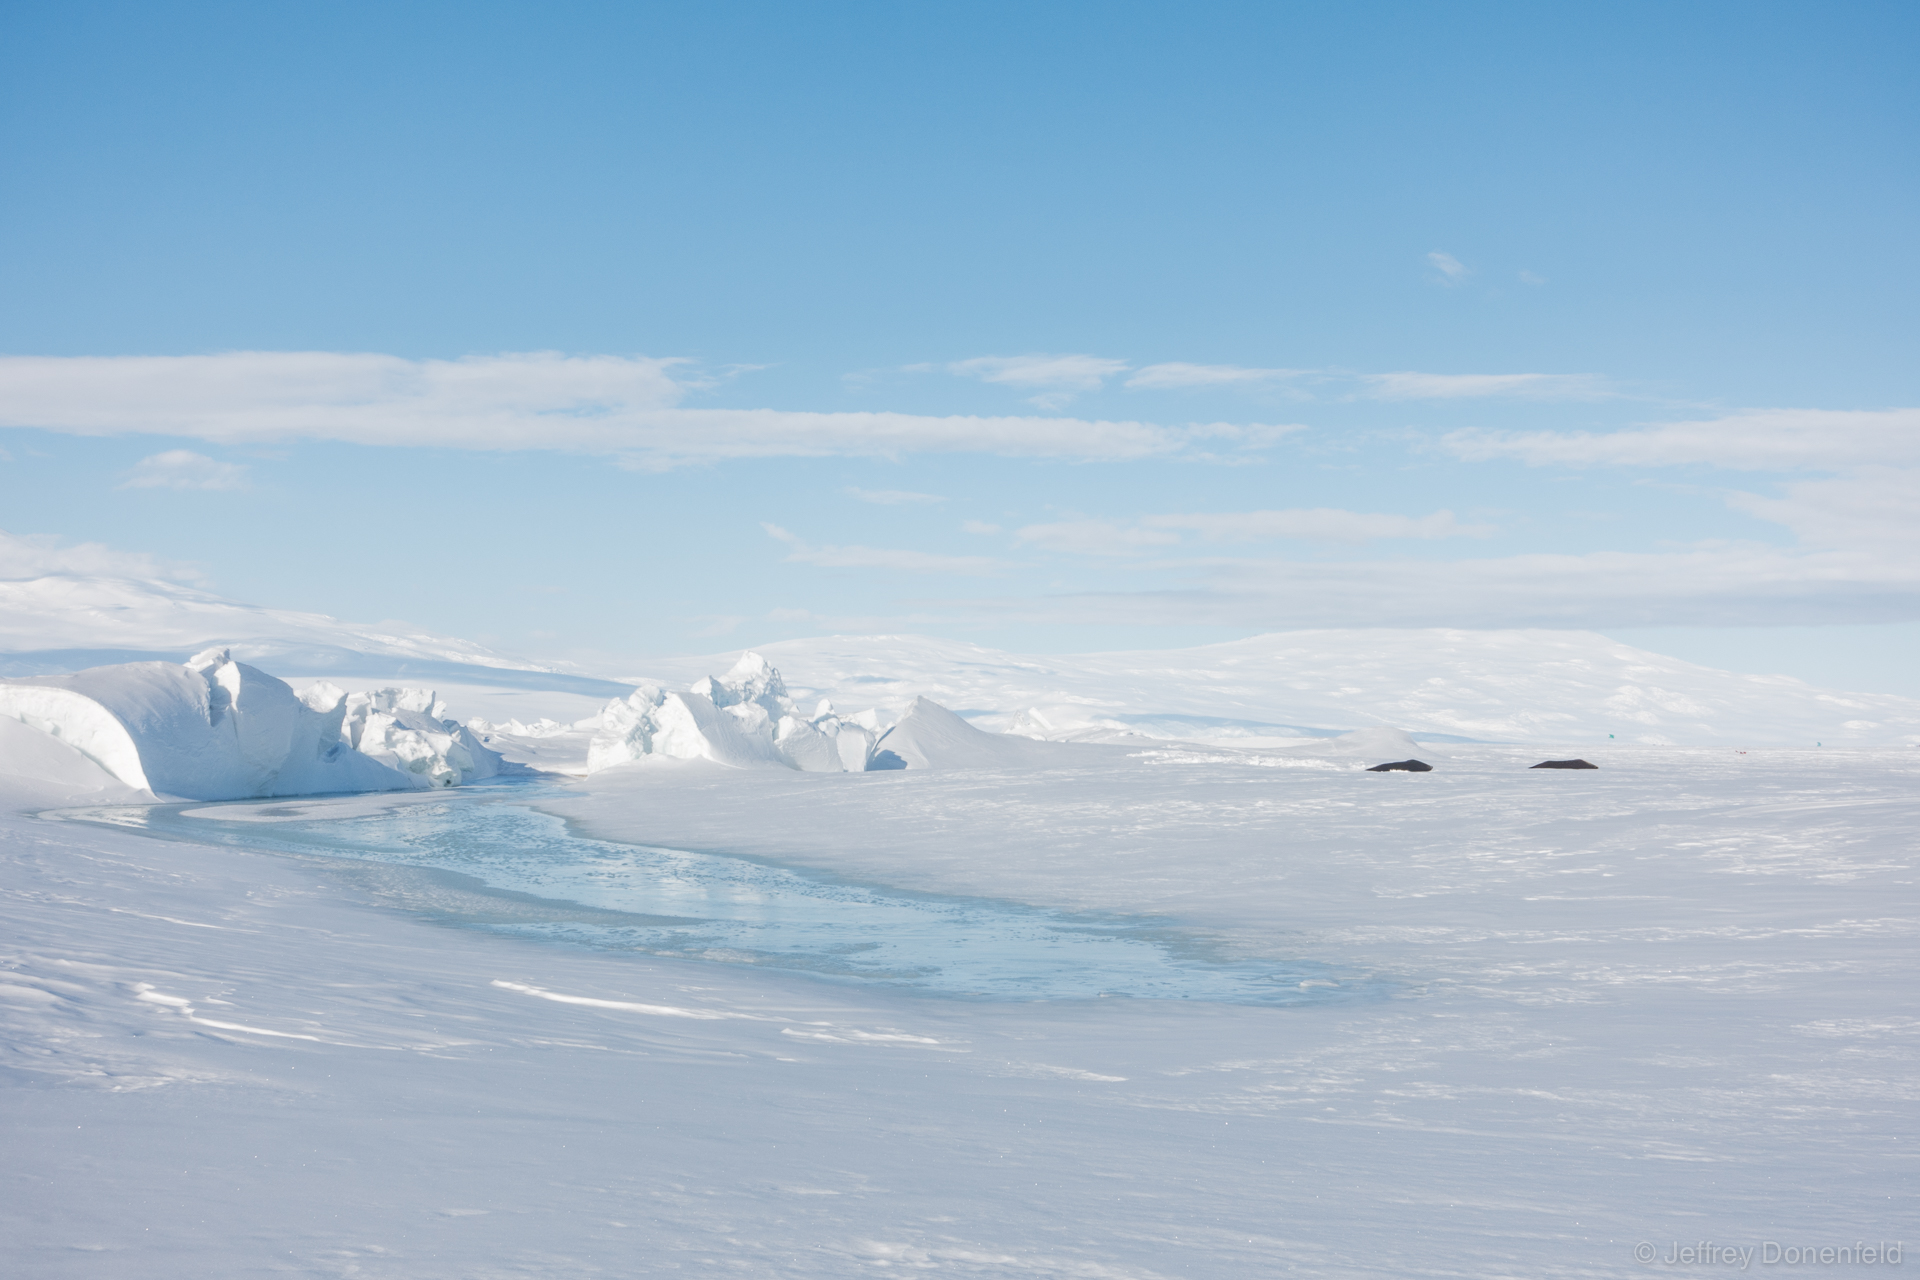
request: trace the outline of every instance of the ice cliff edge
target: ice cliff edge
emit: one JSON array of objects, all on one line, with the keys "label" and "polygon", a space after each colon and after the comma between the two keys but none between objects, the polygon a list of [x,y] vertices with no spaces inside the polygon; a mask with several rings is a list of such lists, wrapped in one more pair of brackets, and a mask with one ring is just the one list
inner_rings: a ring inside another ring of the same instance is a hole
[{"label": "ice cliff edge", "polygon": [[99,667],[70,674],[0,680],[0,713],[65,741],[125,784],[161,795],[208,800],[445,787],[498,773],[501,759],[455,722],[441,719],[431,692],[393,689],[351,695],[324,681],[298,694],[283,681],[233,659],[226,649],[210,649],[182,663],[145,662]]}]

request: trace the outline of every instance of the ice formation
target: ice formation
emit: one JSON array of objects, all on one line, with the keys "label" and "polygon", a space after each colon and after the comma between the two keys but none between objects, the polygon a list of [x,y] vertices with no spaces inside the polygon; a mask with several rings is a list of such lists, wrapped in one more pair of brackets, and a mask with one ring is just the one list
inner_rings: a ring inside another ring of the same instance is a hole
[{"label": "ice formation", "polygon": [[812,772],[861,772],[870,768],[876,737],[872,712],[842,718],[827,701],[821,701],[809,717],[796,706],[778,672],[759,655],[749,651],[722,678],[703,677],[686,694],[644,684],[628,698],[611,701],[601,715],[601,726],[589,748],[588,773],[650,757],[703,759],[734,766],[776,765]]},{"label": "ice formation", "polygon": [[302,693],[305,699],[344,697],[342,735],[351,748],[431,787],[448,787],[498,774],[500,755],[484,747],[470,729],[445,715],[446,708],[432,691],[413,688],[387,688],[347,696],[325,681]]},{"label": "ice formation", "polygon": [[71,674],[0,681],[0,713],[65,741],[126,785],[162,795],[209,800],[450,786],[497,772],[500,760],[457,724],[436,718],[434,696],[425,691],[389,689],[355,696],[325,682],[297,694],[284,682],[232,658],[227,649],[209,649],[183,663],[143,662],[93,668]]},{"label": "ice formation", "polygon": [[966,769],[971,768],[1032,769],[1054,767],[1088,758],[1079,753],[1103,749],[1091,745],[1050,742],[980,730],[950,710],[926,698],[917,696],[903,717],[878,742],[879,755],[893,757],[885,762],[893,768],[924,769]]}]

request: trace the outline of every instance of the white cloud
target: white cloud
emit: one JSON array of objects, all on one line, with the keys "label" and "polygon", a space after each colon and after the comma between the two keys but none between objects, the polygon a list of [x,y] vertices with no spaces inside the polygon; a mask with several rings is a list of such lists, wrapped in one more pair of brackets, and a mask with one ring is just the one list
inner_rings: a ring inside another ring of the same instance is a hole
[{"label": "white cloud", "polygon": [[[1190,424],[1183,429],[1184,440],[1192,446],[1211,441],[1233,446],[1239,450],[1265,449],[1279,443],[1284,437],[1308,429],[1305,424],[1237,424],[1215,422]],[[1197,454],[1193,456],[1213,457],[1211,454]]]},{"label": "white cloud", "polygon": [[1597,464],[1655,466],[1698,464],[1736,470],[1831,471],[1860,466],[1920,466],[1920,408],[1863,411],[1775,409],[1746,411],[1715,419],[1670,423],[1605,434],[1540,432],[1513,434],[1462,431],[1447,435],[1442,444],[1457,455],[1474,461],[1507,456],[1536,464]]},{"label": "white cloud", "polygon": [[1036,355],[1009,357],[980,357],[948,364],[948,371],[958,376],[972,376],[987,382],[1025,388],[1051,388],[1075,391],[1098,390],[1107,378],[1124,371],[1129,367],[1125,361],[1082,355]]},{"label": "white cloud", "polygon": [[998,573],[1003,566],[990,557],[944,556],[903,549],[885,549],[856,546],[811,546],[789,531],[775,524],[763,523],[762,527],[771,537],[791,547],[786,561],[830,568],[870,568],[922,573],[954,574],[969,576],[988,576]]},{"label": "white cloud", "polygon": [[1430,266],[1438,272],[1440,282],[1451,285],[1463,282],[1472,271],[1449,252],[1435,251],[1427,254],[1426,258]]},{"label": "white cloud", "polygon": [[1920,505],[1914,496],[1920,493],[1920,469],[1874,467],[1857,469],[1842,478],[1793,483],[1785,487],[1784,496],[1770,497],[1741,492],[1727,494],[1728,505],[1761,519],[1785,525],[1807,546],[1845,548],[1882,548],[1886,553],[1912,557],[1920,553]]},{"label": "white cloud", "polygon": [[137,463],[126,480],[116,487],[121,489],[146,488],[229,491],[245,490],[251,487],[247,466],[222,462],[188,450],[171,450],[146,457]]},{"label": "white cloud", "polygon": [[962,530],[970,534],[983,535],[991,535],[1000,533],[1002,529],[1000,525],[976,520],[967,520],[962,523]]},{"label": "white cloud", "polygon": [[1252,368],[1227,365],[1201,365],[1178,362],[1171,362],[1145,366],[1122,384],[1131,389],[1174,389],[1255,384],[1300,376],[1302,371],[1284,369]]},{"label": "white cloud", "polygon": [[1278,629],[1321,627],[1615,627],[1633,625],[1770,625],[1803,621],[1886,622],[1920,617],[1920,558],[1847,551],[1796,553],[1756,544],[1720,545],[1667,553],[1602,552],[1585,555],[1531,555],[1443,562],[1402,560],[1305,563],[1275,560],[1194,560],[1171,566],[1193,585],[1173,590],[1083,593],[1042,598],[968,601],[977,616],[1003,621],[1113,625],[1183,624]]},{"label": "white cloud", "polygon": [[64,575],[120,577],[148,580],[197,581],[201,574],[189,566],[140,553],[122,552],[98,543],[85,543],[63,547],[53,535],[14,535],[0,529],[0,579],[12,580]]},{"label": "white cloud", "polygon": [[1460,525],[1451,511],[1442,510],[1420,517],[1323,508],[1271,510],[1240,513],[1209,513],[1146,516],[1141,523],[1153,528],[1190,530],[1211,541],[1240,542],[1287,538],[1356,543],[1379,539],[1429,539],[1464,536],[1483,538],[1499,531],[1493,526],[1484,524]]},{"label": "white cloud", "polygon": [[1791,529],[1804,545],[1913,562],[1920,535],[1920,409],[1866,411],[1749,410],[1715,419],[1663,424],[1604,434],[1539,432],[1516,434],[1457,432],[1444,438],[1444,446],[1465,459],[1516,458],[1534,465],[1701,466],[1730,470],[1825,474],[1829,479],[1795,479],[1774,496],[1736,491],[1723,494],[1730,507]]},{"label": "white cloud", "polygon": [[1449,510],[1420,517],[1319,508],[1226,513],[1154,514],[1130,522],[1090,519],[1030,525],[1015,532],[1018,541],[1048,550],[1094,555],[1128,555],[1181,544],[1183,531],[1213,542],[1267,541],[1281,538],[1357,543],[1380,539],[1430,539],[1461,536],[1486,536],[1498,531],[1491,525],[1461,525]]},{"label": "white cloud", "polygon": [[1092,555],[1135,555],[1144,549],[1174,545],[1180,541],[1178,533],[1130,526],[1106,520],[1075,520],[1029,525],[1015,531],[1016,540],[1045,550]]},{"label": "white cloud", "polygon": [[183,437],[225,444],[319,439],[366,445],[497,450],[552,450],[611,455],[641,469],[734,458],[814,456],[893,456],[923,452],[969,452],[1009,456],[1115,460],[1182,455],[1196,438],[1220,439],[1217,427],[1173,428],[1138,422],[1026,416],[940,417],[888,412],[821,413],[758,409],[698,409],[679,406],[691,382],[675,381],[676,360],[536,353],[419,361],[371,354],[243,352],[189,357],[0,357],[0,424],[84,435],[147,434]]},{"label": "white cloud", "polygon": [[1606,394],[1601,379],[1589,374],[1435,374],[1405,371],[1360,376],[1370,398],[1393,400],[1478,398],[1505,396],[1534,399],[1593,399]]},{"label": "white cloud", "polygon": [[948,500],[944,496],[897,490],[869,490],[856,487],[847,487],[844,492],[863,502],[881,505],[919,505],[943,503]]},{"label": "white cloud", "polygon": [[1076,393],[1099,390],[1107,378],[1128,370],[1125,361],[1082,355],[1036,355],[1008,357],[981,357],[949,363],[946,370],[957,376],[975,377],[986,382],[1042,391],[1028,401],[1046,409],[1057,408],[1071,400]]}]

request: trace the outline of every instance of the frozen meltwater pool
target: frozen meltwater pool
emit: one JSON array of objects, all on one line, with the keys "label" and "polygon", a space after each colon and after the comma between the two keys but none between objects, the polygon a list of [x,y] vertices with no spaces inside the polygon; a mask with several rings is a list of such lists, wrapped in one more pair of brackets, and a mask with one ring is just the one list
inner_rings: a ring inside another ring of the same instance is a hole
[{"label": "frozen meltwater pool", "polygon": [[590,839],[571,833],[564,822],[510,798],[475,790],[426,801],[384,803],[320,820],[305,815],[328,808],[305,800],[134,807],[70,812],[60,816],[139,829],[153,835],[362,864],[362,882],[382,897],[445,922],[548,941],[688,959],[793,970],[841,981],[880,984],[952,996],[1015,1000],[1120,997],[1282,1005],[1348,999],[1379,989],[1375,983],[1306,962],[1232,960],[1166,921],[1059,911],[992,899],[931,895],[860,884],[740,857]]}]

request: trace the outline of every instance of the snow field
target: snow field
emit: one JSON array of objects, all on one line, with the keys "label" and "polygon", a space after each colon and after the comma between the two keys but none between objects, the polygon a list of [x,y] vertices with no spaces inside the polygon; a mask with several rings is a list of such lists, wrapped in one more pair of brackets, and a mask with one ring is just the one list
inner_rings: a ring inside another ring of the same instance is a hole
[{"label": "snow field", "polygon": [[[901,888],[1123,912],[1161,913],[1246,955],[1295,956],[1382,978],[1395,994],[1368,1003],[1275,1009],[1178,1001],[969,1002],[848,988],[775,971],[540,946],[428,923],[411,905],[461,888],[392,866],[244,853],[17,815],[0,819],[0,954],[10,1159],[0,1171],[0,1227],[27,1275],[161,1277],[259,1272],[404,1277],[735,1272],[779,1276],[1631,1276],[1639,1242],[1897,1239],[1912,1216],[1916,1041],[1915,760],[1903,753],[1581,748],[1599,772],[1528,771],[1558,749],[1452,746],[1424,776],[1248,764],[1086,748],[1086,766],[819,774],[667,760],[606,770],[545,805],[590,835],[765,858]],[[16,810],[72,801],[81,782],[45,766],[40,782],[11,782]],[[301,814],[445,800],[406,794],[289,804]]]}]

